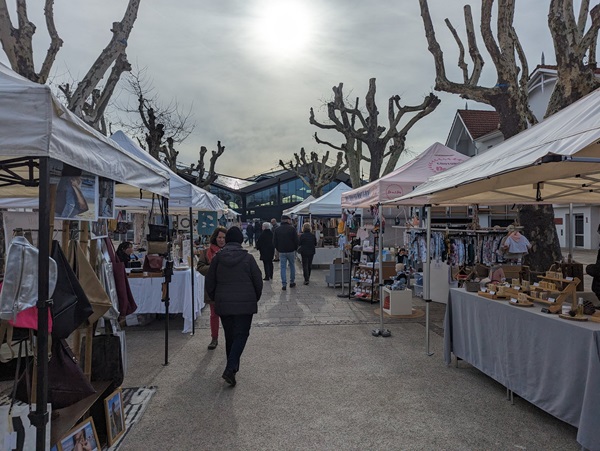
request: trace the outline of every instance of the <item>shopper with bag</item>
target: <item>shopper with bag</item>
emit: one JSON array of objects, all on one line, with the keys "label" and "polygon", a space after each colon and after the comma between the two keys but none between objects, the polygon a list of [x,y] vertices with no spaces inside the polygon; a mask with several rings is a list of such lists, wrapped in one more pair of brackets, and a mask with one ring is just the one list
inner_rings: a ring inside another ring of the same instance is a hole
[{"label": "shopper with bag", "polygon": [[308,285],[311,273],[312,263],[316,250],[317,241],[315,236],[312,232],[310,223],[304,223],[302,229],[302,233],[299,238],[298,252],[301,256],[303,269],[304,285]]},{"label": "shopper with bag", "polygon": [[[197,270],[205,277],[208,273],[210,265],[214,257],[225,245],[226,228],[222,226],[218,226],[211,235],[209,242],[209,248],[199,251],[198,256]],[[205,285],[205,295],[204,297],[205,303],[209,305],[210,309],[210,319],[211,341],[207,348],[210,350],[214,350],[218,345],[219,318],[215,311],[215,306],[213,301],[206,291],[206,283]]]},{"label": "shopper with bag", "polygon": [[226,243],[223,249],[214,256],[207,275],[205,283],[208,294],[215,303],[216,313],[220,316],[225,335],[226,345],[227,364],[222,376],[230,386],[236,386],[236,374],[239,370],[240,360],[248,338],[253,316],[257,311],[257,304],[261,297],[263,285],[262,275],[255,258],[242,248],[243,235],[240,229],[234,226],[227,231],[225,238]]}]

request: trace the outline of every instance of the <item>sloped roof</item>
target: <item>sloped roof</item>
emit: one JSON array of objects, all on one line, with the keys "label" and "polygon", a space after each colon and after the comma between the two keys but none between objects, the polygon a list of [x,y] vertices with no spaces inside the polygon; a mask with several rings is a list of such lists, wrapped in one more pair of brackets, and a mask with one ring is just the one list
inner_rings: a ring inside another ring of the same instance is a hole
[{"label": "sloped roof", "polygon": [[500,118],[498,112],[491,110],[457,110],[458,114],[461,118],[473,140],[477,139],[499,129]]}]

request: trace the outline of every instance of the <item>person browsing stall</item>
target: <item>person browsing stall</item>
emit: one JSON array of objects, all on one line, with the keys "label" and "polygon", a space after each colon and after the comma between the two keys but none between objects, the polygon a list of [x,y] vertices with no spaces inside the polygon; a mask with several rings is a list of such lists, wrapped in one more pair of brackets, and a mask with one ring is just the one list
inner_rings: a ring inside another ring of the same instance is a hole
[{"label": "person browsing stall", "polygon": [[312,232],[310,223],[304,223],[302,229],[302,233],[299,238],[299,243],[298,252],[301,256],[303,269],[304,285],[309,285],[309,281],[312,267],[312,263],[316,250],[317,241],[315,236]]},{"label": "person browsing stall", "polygon": [[265,221],[262,226],[262,233],[256,243],[256,247],[260,254],[260,258],[263,262],[264,270],[265,274],[264,281],[272,280],[274,269],[273,262],[275,251],[273,243],[273,234],[271,230],[272,225]]},{"label": "person browsing stall", "polygon": [[295,279],[295,261],[296,251],[298,247],[298,235],[295,228],[290,224],[291,218],[284,214],[281,218],[280,226],[276,228],[273,234],[273,241],[275,248],[279,253],[280,263],[280,269],[282,285],[282,290],[286,290],[287,282],[287,266],[289,263],[290,271],[290,287],[292,288],[296,286]]},{"label": "person browsing stall", "polygon": [[[209,248],[202,250],[198,253],[197,269],[205,278],[208,273],[210,265],[214,257],[225,245],[226,228],[222,226],[218,226],[214,230],[209,240]],[[210,309],[210,319],[211,341],[207,348],[210,350],[214,350],[218,345],[219,318],[216,312],[214,303],[212,299],[207,293],[205,284],[205,294],[204,299],[206,304],[208,304]]]},{"label": "person browsing stall", "polygon": [[215,255],[208,271],[205,283],[208,294],[215,304],[216,313],[220,316],[225,335],[227,363],[222,377],[232,387],[236,385],[236,375],[240,367],[240,359],[246,345],[250,330],[253,316],[257,311],[257,304],[261,297],[263,287],[262,274],[254,257],[242,248],[243,234],[238,227],[233,226],[227,232],[225,238],[226,243],[222,250]]}]

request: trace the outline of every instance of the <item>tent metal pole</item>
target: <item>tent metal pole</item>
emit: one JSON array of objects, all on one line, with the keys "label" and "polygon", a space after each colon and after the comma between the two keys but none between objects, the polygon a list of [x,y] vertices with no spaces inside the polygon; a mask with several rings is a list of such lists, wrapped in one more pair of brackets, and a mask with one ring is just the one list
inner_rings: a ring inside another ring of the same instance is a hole
[{"label": "tent metal pole", "polygon": [[430,309],[431,297],[430,293],[431,287],[431,276],[430,278],[431,262],[431,205],[426,205],[427,227],[427,240],[426,261],[424,265],[424,273],[423,294],[426,305],[426,354],[431,357],[433,354],[430,350]]},{"label": "tent metal pole", "polygon": [[169,317],[170,295],[169,286],[172,278],[173,270],[172,247],[172,242],[170,224],[168,213],[168,199],[163,197],[164,208],[163,213],[163,220],[165,221],[168,228],[167,238],[168,242],[166,262],[163,272],[164,280],[162,291],[163,296],[162,300],[165,305],[165,340],[164,344],[165,348],[164,361],[164,366],[169,365],[169,354],[168,350],[169,334]]},{"label": "tent metal pole", "polygon": [[[384,329],[383,298],[383,265],[382,256],[384,232],[383,221],[383,212],[381,203],[378,203],[379,227],[378,239],[379,281],[378,280],[379,286],[380,320],[380,328],[372,331],[372,335],[376,336],[389,337],[391,336],[391,331]],[[375,293],[371,293],[372,299]]]},{"label": "tent metal pole", "polygon": [[569,205],[569,221],[568,244],[569,252],[568,257],[569,261],[571,261],[573,256],[574,240],[574,224],[573,205],[571,202]]},{"label": "tent metal pole", "polygon": [[30,420],[36,429],[36,449],[46,449],[46,425],[50,418],[47,410],[48,394],[48,329],[49,287],[50,218],[49,157],[41,157],[39,161],[39,204],[38,227],[39,232],[38,277],[38,299],[37,303],[38,313],[37,358],[37,372],[36,405],[35,412],[30,414]]},{"label": "tent metal pole", "polygon": [[195,283],[194,253],[193,225],[193,216],[192,207],[189,207],[190,235],[190,260],[191,286],[191,305],[192,313],[191,311],[192,325],[192,330],[191,335],[193,336],[195,333]]}]

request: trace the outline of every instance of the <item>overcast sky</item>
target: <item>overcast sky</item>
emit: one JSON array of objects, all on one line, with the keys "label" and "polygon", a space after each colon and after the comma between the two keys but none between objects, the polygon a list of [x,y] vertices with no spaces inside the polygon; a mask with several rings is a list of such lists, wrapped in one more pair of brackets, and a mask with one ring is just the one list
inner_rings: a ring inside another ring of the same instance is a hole
[{"label": "overcast sky", "polygon": [[[314,143],[313,135],[318,129],[308,123],[310,106],[314,107],[318,120],[326,121],[324,102],[332,98],[332,87],[343,81],[345,94],[352,99],[360,97],[362,107],[370,78],[377,78],[377,100],[381,122],[386,123],[388,97],[399,94],[404,105],[419,105],[434,86],[433,58],[428,51],[417,0],[386,0],[368,1],[346,0],[142,0],[139,13],[128,43],[128,58],[133,65],[145,68],[161,100],[166,103],[176,99],[184,109],[192,108],[196,130],[180,147],[179,160],[186,163],[196,162],[201,144],[215,150],[217,139],[227,148],[217,165],[217,172],[243,178],[278,167],[278,159],[288,160],[302,147],[324,153],[325,148]],[[53,75],[57,81],[68,72],[78,81],[82,78],[111,37],[111,23],[122,19],[127,0],[60,0],[55,3],[56,27],[64,43],[54,65]],[[518,1],[515,24],[532,70],[540,61],[541,52],[545,53],[547,65],[555,62],[547,21],[548,0]],[[436,110],[413,127],[406,140],[412,156],[437,141],[444,144],[457,108],[464,108],[466,102],[455,95],[436,93],[443,100]],[[463,1],[430,0],[429,5],[438,38],[446,56],[446,67],[450,74],[457,77],[456,46],[443,21],[447,16],[464,37]],[[37,25],[34,53],[40,62],[49,43],[43,19],[43,2],[29,0],[29,19]],[[492,65],[487,57],[483,79],[490,85],[496,84]],[[343,142],[342,135],[320,132],[320,136],[336,143]],[[471,2],[478,30],[480,2]],[[469,101],[469,109],[489,108]],[[124,103],[126,95],[120,91],[117,102]],[[480,51],[486,51],[478,33]]]}]

